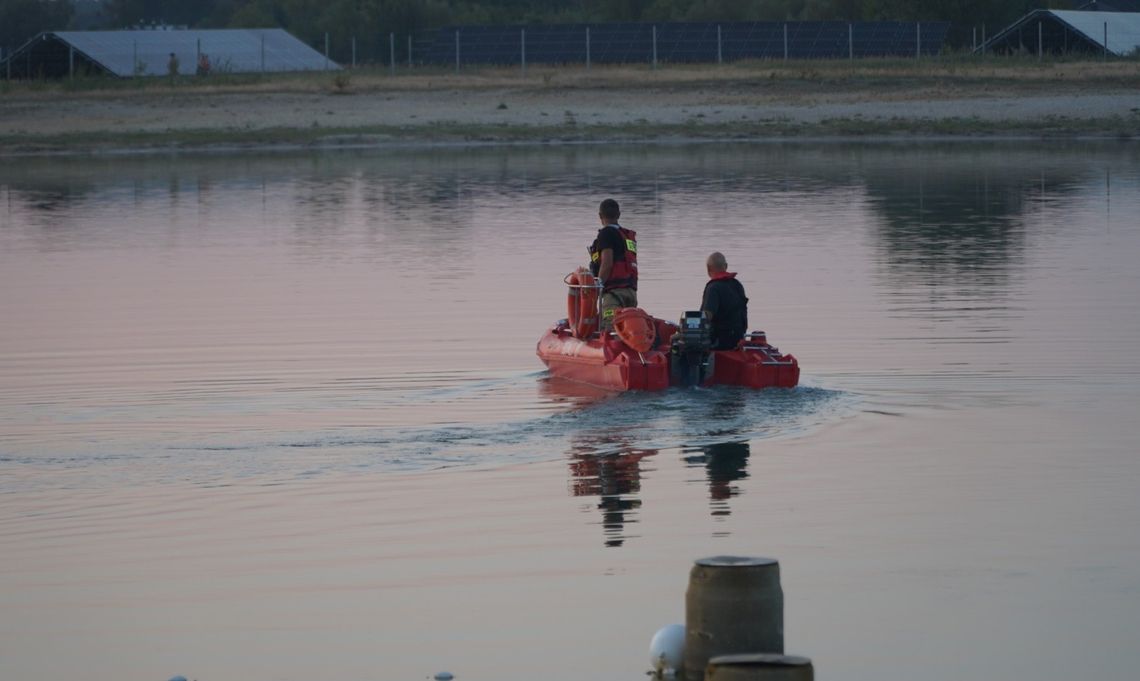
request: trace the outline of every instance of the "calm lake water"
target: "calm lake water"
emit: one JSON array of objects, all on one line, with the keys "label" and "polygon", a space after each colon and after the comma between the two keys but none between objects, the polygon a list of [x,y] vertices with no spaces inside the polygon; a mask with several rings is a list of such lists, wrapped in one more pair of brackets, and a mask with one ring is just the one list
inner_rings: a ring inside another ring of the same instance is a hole
[{"label": "calm lake water", "polygon": [[[446,669],[467,680],[643,678],[649,639],[660,626],[680,621],[691,560],[722,553],[779,557],[783,569],[787,652],[811,656],[822,679],[1134,679],[1140,666],[1140,266],[1140,146],[1127,142],[947,143],[589,146],[4,159],[0,180],[0,679],[421,679]],[[688,390],[614,396],[548,378],[533,349],[544,328],[565,313],[564,274],[584,262],[599,200],[619,199],[625,225],[638,231],[642,307],[670,319],[699,304],[707,252],[722,250],[750,293],[750,322],[802,363],[801,387],[791,391]]]}]

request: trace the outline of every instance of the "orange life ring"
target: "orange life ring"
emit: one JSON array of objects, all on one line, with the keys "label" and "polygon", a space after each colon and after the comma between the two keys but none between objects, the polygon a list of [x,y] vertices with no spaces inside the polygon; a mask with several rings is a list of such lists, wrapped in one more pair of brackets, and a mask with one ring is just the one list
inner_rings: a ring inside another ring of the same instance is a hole
[{"label": "orange life ring", "polygon": [[640,308],[621,308],[615,313],[613,326],[620,339],[628,346],[635,351],[641,353],[647,352],[652,349],[656,338],[656,324],[650,315]]},{"label": "orange life ring", "polygon": [[565,280],[570,287],[568,290],[567,307],[569,325],[575,337],[581,339],[587,338],[598,328],[598,290],[595,285],[596,281],[594,277],[589,271],[579,270],[568,275]]}]

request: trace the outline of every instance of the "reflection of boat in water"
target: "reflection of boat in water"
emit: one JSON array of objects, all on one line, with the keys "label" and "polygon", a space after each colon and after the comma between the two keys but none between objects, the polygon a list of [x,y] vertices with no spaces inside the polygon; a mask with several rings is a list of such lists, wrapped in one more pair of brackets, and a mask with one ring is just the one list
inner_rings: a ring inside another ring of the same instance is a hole
[{"label": "reflection of boat in water", "polygon": [[655,318],[637,308],[625,308],[616,313],[613,331],[598,331],[598,285],[588,273],[578,272],[567,276],[566,281],[569,287],[568,318],[555,323],[538,341],[536,352],[552,375],[612,390],[660,390],[673,385],[735,385],[755,388],[794,387],[798,384],[799,368],[796,358],[768,344],[763,331],[752,331],[732,350],[712,350],[708,320],[699,312],[686,312],[678,324]]},{"label": "reflection of boat in water", "polygon": [[655,455],[656,449],[624,449],[617,452],[602,454],[582,451],[573,453],[570,463],[571,481],[571,493],[576,497],[598,496],[597,508],[602,512],[602,523],[606,546],[614,547],[621,546],[627,538],[626,525],[637,522],[635,515],[642,502],[637,496],[640,491],[642,459]]},{"label": "reflection of boat in water", "polygon": [[[657,449],[631,447],[622,435],[608,435],[581,438],[569,453],[570,491],[574,497],[597,497],[596,509],[601,511],[605,546],[618,547],[638,535],[630,533],[630,526],[639,522],[643,476],[654,469],[646,464],[659,453]],[[750,477],[747,468],[751,451],[749,443],[732,441],[713,444],[695,448],[683,448],[681,452],[685,466],[704,468],[706,472],[711,515],[716,519],[723,519],[731,514],[729,500],[743,492],[737,483]],[[727,531],[714,532],[714,536],[727,536]]]},{"label": "reflection of boat in water", "polygon": [[713,516],[728,516],[732,512],[727,501],[732,497],[739,495],[741,489],[733,483],[748,478],[747,466],[751,451],[749,442],[723,442],[692,450],[687,450],[684,457],[686,465],[693,467],[701,466],[705,467],[708,481],[711,512]]},{"label": "reflection of boat in water", "polygon": [[597,508],[601,512],[606,547],[620,547],[629,537],[626,526],[637,522],[637,513],[642,503],[638,496],[641,486],[643,460],[656,455],[657,449],[633,448],[620,433],[604,432],[587,432],[578,436],[570,452],[570,492],[575,497],[598,497]]}]

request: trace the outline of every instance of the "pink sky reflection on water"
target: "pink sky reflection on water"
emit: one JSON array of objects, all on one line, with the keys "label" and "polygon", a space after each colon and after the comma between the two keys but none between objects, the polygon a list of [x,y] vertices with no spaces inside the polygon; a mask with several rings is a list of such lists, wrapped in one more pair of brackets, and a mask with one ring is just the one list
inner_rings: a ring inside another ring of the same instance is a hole
[{"label": "pink sky reflection on water", "polygon": [[[812,656],[821,674],[847,679],[892,678],[904,667],[925,679],[1128,679],[1140,660],[1131,636],[1140,624],[1140,563],[1136,399],[1140,232],[1136,150],[1118,146],[986,145],[816,145],[587,148],[101,160],[31,160],[20,173],[0,169],[0,657],[0,678],[421,679],[446,668],[460,679],[641,677],[652,632],[682,618],[685,583],[692,558],[725,553],[777,556],[783,565],[787,651]],[[669,318],[698,303],[706,252],[722,249],[749,289],[751,321],[804,364],[804,386],[794,393],[674,392],[659,396],[602,397],[545,380],[533,346],[544,327],[564,313],[563,274],[584,261],[598,200],[613,194],[639,234],[643,308]]]}]

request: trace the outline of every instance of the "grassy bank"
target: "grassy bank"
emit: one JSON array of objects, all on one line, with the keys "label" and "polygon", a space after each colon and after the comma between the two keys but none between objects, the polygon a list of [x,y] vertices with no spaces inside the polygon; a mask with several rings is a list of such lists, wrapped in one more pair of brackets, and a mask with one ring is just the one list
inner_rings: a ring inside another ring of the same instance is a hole
[{"label": "grassy bank", "polygon": [[[582,142],[600,140],[741,139],[759,137],[910,136],[1140,136],[1140,98],[1135,106],[1106,112],[1083,112],[1076,98],[1105,93],[1127,96],[1140,91],[1140,62],[952,56],[927,59],[737,62],[723,65],[397,69],[394,72],[379,67],[332,73],[254,75],[216,74],[206,78],[77,79],[59,82],[0,82],[0,153],[317,144]],[[204,124],[191,116],[184,120],[176,118],[180,106],[237,99],[253,105],[265,97],[293,95],[321,102],[330,109],[378,107],[401,93],[429,98],[422,116],[338,126],[298,116],[296,120],[230,126],[223,117]],[[843,112],[843,105],[875,102],[967,101],[982,99],[1072,96],[1075,104],[1032,117],[984,118],[969,114],[968,106],[935,115],[867,115]],[[635,112],[623,123],[592,123],[574,115],[509,124],[495,120],[494,115],[453,115],[456,96],[494,97],[503,110],[517,99],[541,102],[542,108],[559,112],[566,98],[594,97]],[[828,117],[752,116],[743,121],[705,120],[703,113],[657,115],[655,105],[685,98],[690,102],[729,98],[758,108],[800,107],[806,110],[823,102],[839,112]],[[66,115],[85,116],[85,103],[112,102],[133,110],[161,110],[175,121],[161,130],[143,129],[122,117],[67,127]],[[74,114],[60,114],[64,118],[55,129],[19,125],[73,106]]]},{"label": "grassy bank", "polygon": [[398,66],[395,70],[368,66],[336,72],[268,74],[213,74],[206,78],[183,76],[173,79],[162,77],[137,78],[81,77],[56,81],[0,81],[0,93],[16,96],[87,94],[107,94],[195,92],[247,92],[348,93],[436,89],[469,89],[531,87],[617,87],[629,89],[670,85],[754,83],[761,82],[794,90],[811,85],[843,85],[856,89],[938,84],[986,85],[1035,90],[1050,84],[1077,83],[1093,87],[1140,87],[1140,58],[1104,60],[959,55],[917,60],[895,59],[751,61],[721,64],[662,64],[656,70],[647,65],[595,66],[587,70],[583,65],[529,67],[524,74],[519,67],[465,67],[457,72],[451,68]]},{"label": "grassy bank", "polygon": [[85,151],[94,153],[118,150],[188,150],[218,148],[256,148],[278,146],[327,148],[357,146],[456,144],[579,143],[612,141],[733,140],[857,137],[982,137],[991,136],[1041,138],[1102,137],[1132,139],[1140,137],[1140,117],[1120,117],[1089,119],[1055,116],[1030,124],[1008,121],[985,121],[974,118],[953,118],[922,120],[867,120],[855,117],[827,119],[814,125],[780,120],[707,125],[696,120],[676,125],[646,122],[624,125],[532,126],[478,125],[446,122],[414,127],[382,126],[333,128],[273,128],[257,130],[183,130],[159,133],[137,132],[70,134],[29,138],[0,136],[0,149],[10,154]]}]

